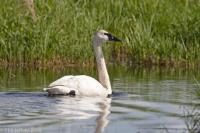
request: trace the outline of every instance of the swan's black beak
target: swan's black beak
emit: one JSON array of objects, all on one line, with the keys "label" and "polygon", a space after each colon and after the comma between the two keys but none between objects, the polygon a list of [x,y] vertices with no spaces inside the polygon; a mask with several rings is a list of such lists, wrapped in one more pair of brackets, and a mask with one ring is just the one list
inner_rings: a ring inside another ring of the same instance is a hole
[{"label": "swan's black beak", "polygon": [[109,40],[109,41],[113,41],[122,42],[121,40],[109,33],[104,33],[104,35],[107,35]]}]

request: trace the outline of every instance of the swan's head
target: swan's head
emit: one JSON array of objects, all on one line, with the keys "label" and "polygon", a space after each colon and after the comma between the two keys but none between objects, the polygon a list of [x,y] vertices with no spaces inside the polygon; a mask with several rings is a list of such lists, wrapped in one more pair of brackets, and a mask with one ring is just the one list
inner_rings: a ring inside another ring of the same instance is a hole
[{"label": "swan's head", "polygon": [[94,37],[95,41],[103,42],[108,41],[122,42],[121,41],[121,40],[111,34],[104,30],[98,30],[100,31],[96,32]]}]

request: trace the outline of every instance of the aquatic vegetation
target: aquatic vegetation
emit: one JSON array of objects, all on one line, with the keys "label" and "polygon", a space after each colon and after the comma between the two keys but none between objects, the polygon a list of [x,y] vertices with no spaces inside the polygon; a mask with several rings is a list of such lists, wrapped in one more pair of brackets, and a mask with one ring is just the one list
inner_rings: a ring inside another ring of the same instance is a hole
[{"label": "aquatic vegetation", "polygon": [[75,0],[58,0],[60,1],[50,0],[46,1],[34,0],[34,12],[31,4],[26,9],[27,4],[19,0],[7,0],[1,1],[0,10],[0,60],[5,63],[18,64],[30,63],[35,65],[39,64],[61,64],[64,62],[72,64],[90,64],[94,62],[94,58],[92,53],[91,38],[93,32],[99,29],[106,29],[125,40],[123,45],[105,45],[104,47],[106,56],[110,61],[121,62],[132,64],[151,64],[160,65],[193,64],[198,63],[200,59],[200,25],[199,21],[200,15],[200,0],[170,0],[166,1],[154,0],[128,0],[124,1],[118,0],[111,0],[107,2],[99,0],[92,1],[88,0],[79,1]]},{"label": "aquatic vegetation", "polygon": [[[185,108],[184,112],[185,122],[187,129],[189,133],[199,133],[200,131],[200,117],[199,106],[198,106],[199,104],[195,106],[193,104],[193,108],[190,112],[189,110]],[[200,85],[196,78],[194,78],[194,79],[196,83],[196,91],[195,89],[196,93],[195,93],[199,99],[200,97]]]},{"label": "aquatic vegetation", "polygon": [[187,111],[189,110],[185,109],[186,113],[185,111],[185,117],[184,115],[185,119],[185,122],[187,129],[189,133],[199,133],[200,131],[200,114],[197,108],[193,107],[195,108],[191,111]]}]

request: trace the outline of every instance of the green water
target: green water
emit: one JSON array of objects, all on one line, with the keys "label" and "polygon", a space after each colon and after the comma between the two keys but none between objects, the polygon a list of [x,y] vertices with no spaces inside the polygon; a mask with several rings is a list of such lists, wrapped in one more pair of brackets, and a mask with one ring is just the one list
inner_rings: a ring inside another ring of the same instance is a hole
[{"label": "green water", "polygon": [[187,121],[185,116],[194,109],[198,112],[200,100],[195,96],[196,82],[194,82],[194,77],[198,80],[200,77],[200,70],[196,69],[185,69],[143,68],[136,68],[114,67],[115,66],[109,67],[109,71],[112,87],[115,92],[121,92],[129,94],[106,99],[86,97],[49,97],[41,89],[53,81],[64,75],[79,74],[86,74],[95,77],[97,77],[96,69],[74,68],[43,70],[25,69],[11,69],[0,68],[0,132],[8,133],[29,131],[30,132],[53,133],[57,132],[58,133],[66,132],[77,133],[79,132],[84,133],[102,132],[109,133],[120,133],[124,132],[129,133],[153,133],[168,132],[177,133],[188,132],[187,126],[188,122],[191,126],[192,121]]}]

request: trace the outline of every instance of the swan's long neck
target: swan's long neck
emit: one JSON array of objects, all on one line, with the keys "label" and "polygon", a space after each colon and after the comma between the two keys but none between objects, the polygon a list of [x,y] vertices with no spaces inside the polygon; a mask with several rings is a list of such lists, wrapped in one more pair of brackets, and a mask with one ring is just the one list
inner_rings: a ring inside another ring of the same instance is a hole
[{"label": "swan's long neck", "polygon": [[107,70],[105,61],[102,50],[101,45],[101,41],[94,39],[93,41],[93,45],[96,59],[98,72],[99,80],[100,83],[107,89],[108,93],[108,94],[112,94],[112,92],[109,76]]}]

